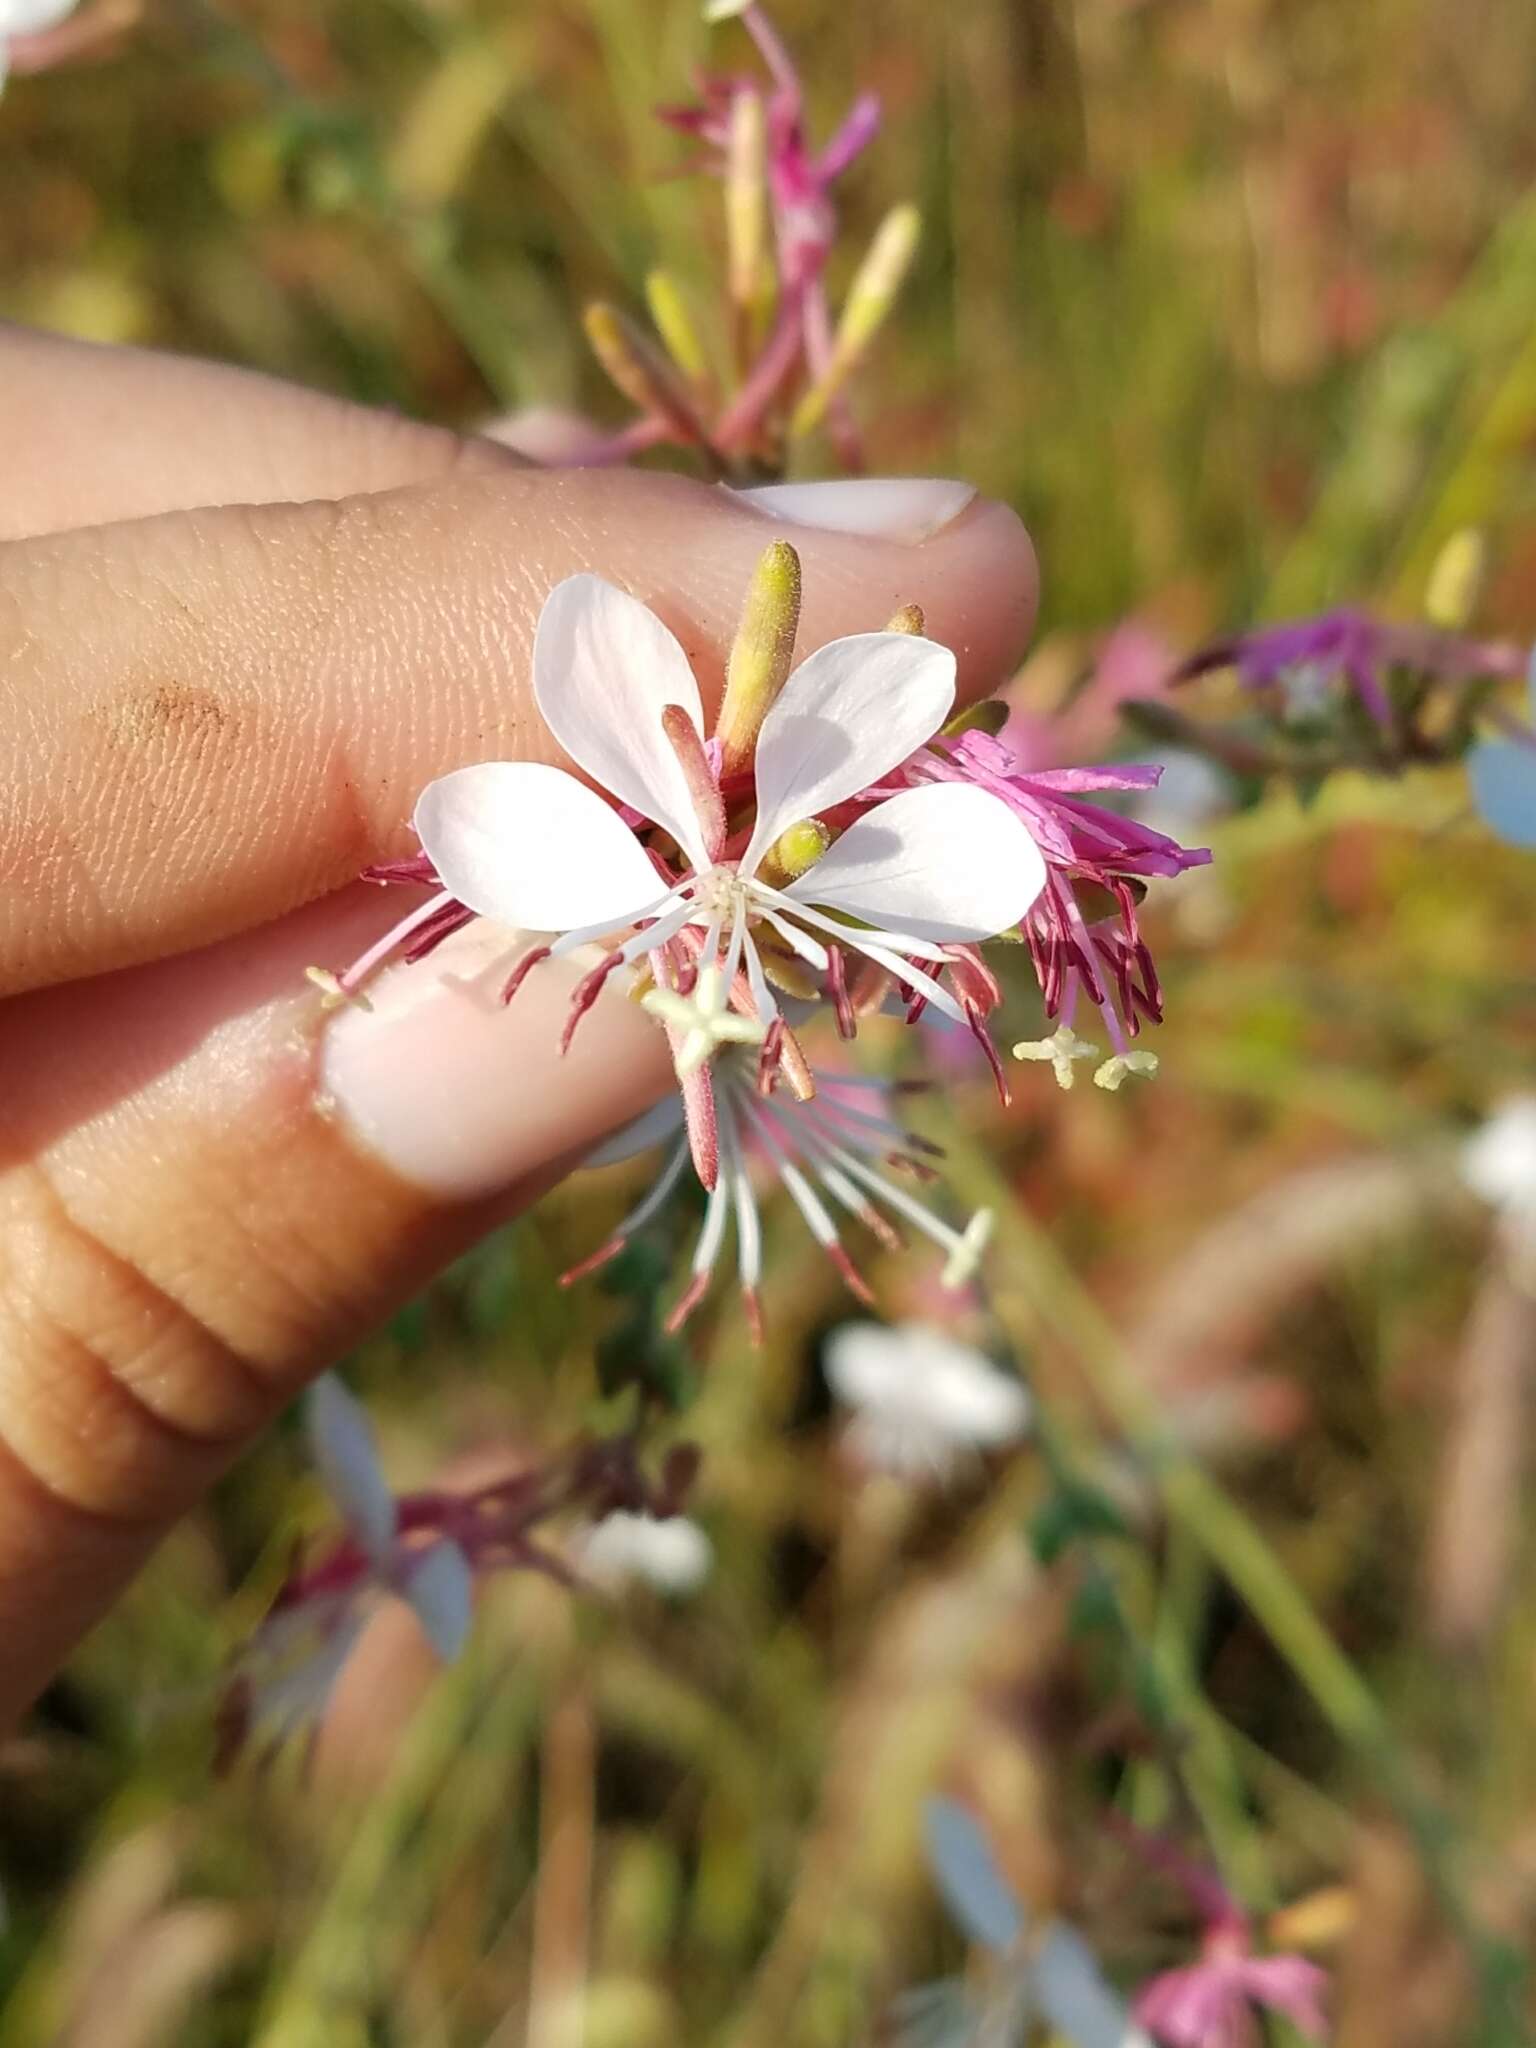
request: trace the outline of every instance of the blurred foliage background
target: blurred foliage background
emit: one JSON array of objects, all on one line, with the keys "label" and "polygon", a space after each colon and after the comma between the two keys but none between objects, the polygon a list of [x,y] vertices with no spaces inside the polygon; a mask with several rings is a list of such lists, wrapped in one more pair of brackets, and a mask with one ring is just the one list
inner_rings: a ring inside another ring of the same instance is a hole
[{"label": "blurred foliage background", "polygon": [[[1246,1905],[1336,1972],[1337,2039],[1360,2047],[1527,2039],[1515,1967],[1536,1929],[1536,1606],[1524,1488],[1536,1314],[1455,1169],[1458,1136],[1533,1074],[1531,865],[1478,827],[1454,774],[1419,772],[1389,784],[1339,778],[1309,807],[1277,790],[1209,826],[1218,861],[1148,906],[1170,1002],[1156,1085],[1110,1097],[1024,1068],[1005,1116],[981,1071],[948,1062],[923,1127],[949,1147],[959,1195],[1001,1204],[991,1306],[965,1332],[1020,1359],[1047,1418],[1033,1446],[939,1495],[857,1477],[840,1454],[817,1347],[849,1305],[788,1214],[770,1224],[769,1344],[753,1354],[733,1306],[711,1307],[681,1372],[698,1393],[681,1426],[707,1453],[693,1508],[717,1545],[711,1582],[688,1604],[638,1594],[605,1610],[528,1579],[491,1587],[465,1664],[439,1677],[403,1613],[380,1616],[307,1770],[212,1776],[212,1709],[221,1663],[261,1614],[294,1539],[325,1518],[293,1430],[266,1442],[178,1536],[0,1759],[2,2048],[319,2048],[880,2042],[894,1993],[960,1962],[917,1847],[920,1799],[943,1785],[983,1811],[1024,1898],[1077,1919],[1123,1984],[1187,1956],[1192,1932],[1101,1824],[1111,1800],[1153,1826],[1190,1807]],[[965,474],[1026,513],[1044,561],[1045,615],[1019,700],[1055,705],[1089,672],[1100,635],[1129,616],[1176,650],[1237,623],[1361,599],[1412,615],[1439,545],[1469,523],[1490,536],[1489,631],[1535,632],[1536,13],[1493,0],[890,0],[786,0],[776,12],[829,122],[860,83],[884,95],[889,126],[847,187],[850,250],[897,199],[918,198],[928,227],[916,277],[861,393],[877,470]],[[707,37],[689,0],[155,2],[111,61],[10,86],[0,111],[0,315],[93,338],[203,351],[460,426],[541,402],[618,418],[575,319],[591,295],[630,298],[661,259],[707,304],[716,215],[650,108],[681,96]],[[401,1486],[535,1456],[604,1418],[594,1358],[625,1306],[553,1283],[622,1210],[629,1181],[581,1180],[466,1264],[352,1363]],[[937,1312],[923,1262],[875,1264],[892,1314]],[[1012,1037],[1038,1031],[1019,984]]]}]

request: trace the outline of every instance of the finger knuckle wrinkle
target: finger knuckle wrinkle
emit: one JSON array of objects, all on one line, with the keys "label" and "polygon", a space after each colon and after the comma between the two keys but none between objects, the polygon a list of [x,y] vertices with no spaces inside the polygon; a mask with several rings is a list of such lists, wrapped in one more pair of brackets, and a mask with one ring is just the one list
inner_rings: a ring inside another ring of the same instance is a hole
[{"label": "finger knuckle wrinkle", "polygon": [[159,1521],[195,1496],[226,1460],[232,1447],[270,1412],[271,1403],[244,1365],[175,1301],[54,1205],[50,1213],[6,1221],[0,1240],[0,1441],[27,1473],[51,1495],[88,1514],[128,1522]]}]

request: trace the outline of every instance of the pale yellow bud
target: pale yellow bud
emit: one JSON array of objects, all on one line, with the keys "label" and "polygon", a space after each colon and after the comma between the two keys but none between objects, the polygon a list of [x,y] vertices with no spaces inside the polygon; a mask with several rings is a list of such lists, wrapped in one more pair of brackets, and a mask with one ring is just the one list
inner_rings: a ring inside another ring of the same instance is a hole
[{"label": "pale yellow bud", "polygon": [[1424,600],[1426,615],[1434,625],[1448,631],[1463,631],[1471,621],[1479,602],[1487,570],[1487,548],[1484,536],[1475,529],[1465,528],[1453,534],[1441,548],[1429,573]]},{"label": "pale yellow bud", "polygon": [[701,445],[708,439],[693,410],[689,393],[681,384],[671,364],[621,312],[604,302],[593,302],[583,313],[583,327],[594,354],[614,386],[646,415],[662,418],[682,440]]},{"label": "pale yellow bud", "polygon": [[812,432],[823,418],[830,403],[860,363],[889,314],[915,256],[921,232],[921,214],[914,205],[906,204],[894,208],[881,224],[850,287],[826,370],[798,405],[789,427],[792,439]]},{"label": "pale yellow bud", "polygon": [[804,875],[823,855],[831,842],[831,834],[819,820],[813,818],[798,822],[786,829],[773,844],[764,859],[763,872],[771,886],[782,887]]},{"label": "pale yellow bud", "polygon": [[715,733],[722,745],[722,773],[729,775],[750,767],[761,723],[787,680],[793,661],[800,612],[802,579],[799,556],[787,541],[771,542],[754,571],[727,666],[726,685]]},{"label": "pale yellow bud", "polygon": [[762,98],[755,92],[736,93],[732,103],[724,188],[729,292],[731,304],[739,310],[755,309],[761,302],[765,291],[768,212],[766,110]]},{"label": "pale yellow bud", "polygon": [[653,323],[672,361],[694,388],[706,388],[711,378],[703,347],[677,282],[668,271],[657,268],[648,273],[645,286],[647,305]]}]

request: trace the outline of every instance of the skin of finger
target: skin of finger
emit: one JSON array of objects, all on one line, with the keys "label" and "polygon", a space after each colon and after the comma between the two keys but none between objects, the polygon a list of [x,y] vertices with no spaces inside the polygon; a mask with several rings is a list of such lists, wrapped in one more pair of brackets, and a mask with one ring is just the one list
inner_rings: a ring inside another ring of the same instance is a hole
[{"label": "skin of finger", "polygon": [[605,1134],[660,1095],[669,1080],[664,1038],[622,995],[598,1003],[562,1060],[555,1048],[576,966],[556,965],[532,975],[507,1015],[507,1068],[527,1106],[525,1142],[495,1200],[438,1205],[379,1165],[328,1113],[317,1080],[323,1017],[301,969],[315,951],[364,943],[380,924],[378,892],[356,889],[267,929],[175,961],[16,999],[0,1010],[0,1057],[30,1078],[0,1115],[0,1641],[0,1720],[17,1710],[134,1573],[159,1537],[302,1385],[419,1288],[430,1274],[551,1185]]},{"label": "skin of finger", "polygon": [[6,489],[0,496],[0,542],[198,507],[340,498],[482,471],[494,475],[522,466],[518,457],[504,448],[244,370],[140,349],[103,346],[0,324],[0,445],[6,449]]},{"label": "skin of finger", "polygon": [[[253,925],[333,890],[370,861],[411,850],[407,820],[422,784],[451,767],[490,758],[560,759],[529,698],[532,630],[547,591],[565,575],[594,567],[653,606],[684,642],[708,698],[716,695],[740,600],[755,561],[780,528],[707,486],[634,472],[526,472],[311,505],[192,512],[12,545],[0,552],[0,742],[11,770],[0,822],[0,988],[13,990],[165,955]],[[1007,508],[980,502],[919,546],[796,531],[805,556],[804,650],[845,632],[876,628],[908,601],[924,606],[932,636],[955,648],[965,697],[997,684],[1020,654],[1034,614],[1035,570],[1026,535]]]}]

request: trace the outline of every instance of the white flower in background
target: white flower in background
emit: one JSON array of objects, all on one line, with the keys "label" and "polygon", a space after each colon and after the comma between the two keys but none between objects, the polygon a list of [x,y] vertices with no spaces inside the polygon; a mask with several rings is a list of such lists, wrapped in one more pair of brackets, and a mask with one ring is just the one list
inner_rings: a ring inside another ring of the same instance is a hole
[{"label": "white flower in background", "polygon": [[1077,1929],[1058,1919],[1034,1925],[999,1867],[984,1833],[972,1813],[957,1801],[932,1799],[925,1811],[925,1837],[930,1867],[952,1917],[969,1940],[988,1950],[997,1962],[993,1981],[978,1991],[964,1984],[927,1986],[907,2000],[903,2048],[1019,2048],[1032,2021],[1039,2021],[1067,2048],[1153,2048],[1150,2038],[1132,2019],[1126,2006],[1106,1980],[1089,1944]]},{"label": "white flower in background", "polygon": [[713,1563],[713,1548],[705,1532],[693,1520],[681,1515],[659,1518],[618,1509],[574,1537],[571,1546],[573,1560],[586,1579],[613,1593],[638,1580],[664,1595],[683,1596],[697,1591],[707,1578]]},{"label": "white flower in background", "polygon": [[42,34],[65,20],[74,10],[77,0],[0,0],[0,89],[4,84],[10,65],[10,45],[14,41]]},{"label": "white flower in background", "polygon": [[312,1387],[306,1399],[305,1422],[316,1469],[347,1527],[350,1542],[330,1558],[291,1578],[242,1656],[225,1704],[239,1739],[274,1747],[313,1723],[321,1713],[381,1594],[397,1597],[411,1607],[434,1651],[446,1663],[458,1658],[472,1621],[473,1575],[462,1549],[448,1538],[415,1545],[403,1540],[396,1501],[380,1466],[367,1413],[334,1374],[327,1374]]},{"label": "white flower in background", "polygon": [[754,758],[756,818],[736,845],[704,738],[701,695],[682,646],[646,605],[592,575],[577,575],[553,590],[539,619],[533,658],[534,696],[548,727],[576,764],[634,818],[661,826],[680,849],[675,871],[652,856],[615,806],[564,770],[529,762],[491,762],[463,768],[428,784],[416,806],[415,829],[449,899],[513,927],[555,935],[549,950],[558,956],[603,936],[615,940],[605,971],[654,955],[684,934],[700,972],[719,966],[728,996],[744,971],[752,1015],[766,1030],[780,1014],[752,933],[760,925],[817,974],[829,969],[827,937],[868,957],[958,1022],[964,1017],[957,999],[913,961],[945,962],[944,944],[989,938],[1019,922],[1045,883],[1044,860],[1024,824],[991,793],[954,783],[901,791],[863,814],[782,890],[765,879],[765,862],[781,836],[873,785],[937,733],[954,703],[955,656],[919,634],[877,631],[828,643],[792,672],[760,724]]},{"label": "white flower in background", "polygon": [[1536,1229],[1536,1095],[1518,1095],[1507,1100],[1461,1147],[1462,1178],[1474,1193],[1517,1225]]},{"label": "white flower in background", "polygon": [[867,1321],[844,1325],[829,1336],[825,1349],[825,1375],[835,1396],[854,1412],[846,1441],[863,1464],[902,1477],[942,1479],[968,1456],[1018,1441],[1028,1429],[1032,1406],[1027,1390],[978,1351],[926,1325],[911,1323],[892,1328]]},{"label": "white flower in background", "polygon": [[[707,1292],[724,1245],[727,1224],[734,1219],[739,1287],[754,1341],[761,1335],[762,1227],[752,1169],[754,1152],[785,1188],[804,1221],[855,1297],[869,1305],[873,1299],[844,1245],[834,1211],[843,1210],[890,1250],[900,1249],[901,1239],[886,1211],[929,1238],[947,1255],[941,1284],[960,1289],[972,1279],[990,1231],[990,1212],[978,1212],[962,1230],[941,1219],[894,1176],[930,1173],[923,1155],[936,1149],[892,1118],[885,1089],[873,1079],[818,1071],[810,1100],[759,1092],[757,1060],[750,1050],[731,1048],[714,1065],[713,1113],[720,1165],[694,1252],[690,1282],[666,1321],[669,1330],[678,1330]],[[689,1164],[690,1150],[681,1098],[674,1094],[626,1127],[586,1160],[588,1167],[612,1164],[670,1140],[670,1150],[652,1187],[597,1252],[562,1277],[565,1284],[585,1276],[616,1256],[664,1208]]]}]

